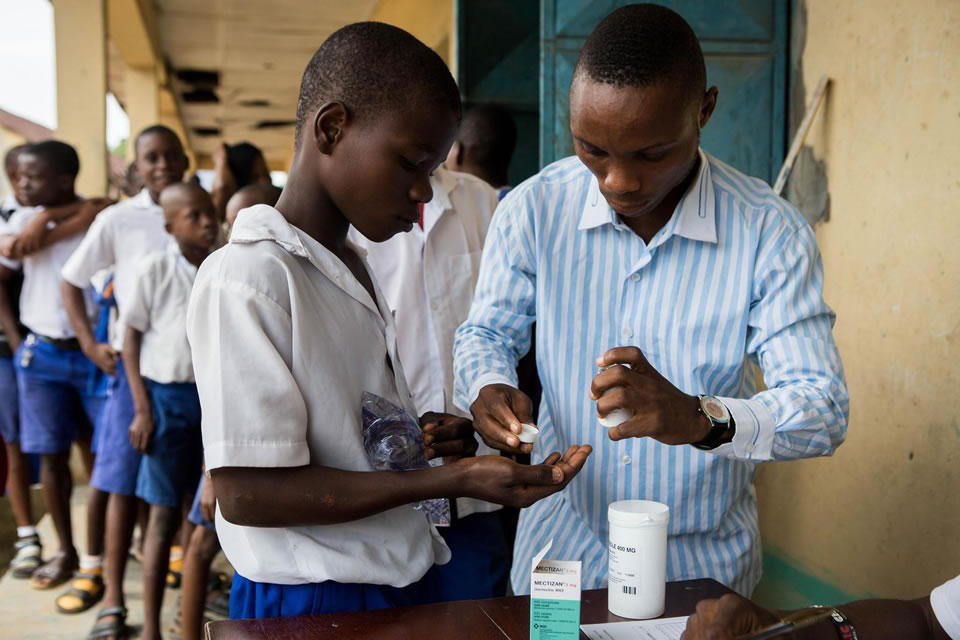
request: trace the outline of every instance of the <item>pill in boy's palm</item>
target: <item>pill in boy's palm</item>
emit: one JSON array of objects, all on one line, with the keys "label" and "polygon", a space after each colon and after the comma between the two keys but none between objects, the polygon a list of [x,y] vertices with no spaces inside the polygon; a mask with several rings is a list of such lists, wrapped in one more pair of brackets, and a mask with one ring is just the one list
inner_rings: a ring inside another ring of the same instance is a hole
[{"label": "pill in boy's palm", "polygon": [[533,443],[539,438],[539,429],[534,425],[525,423],[521,425],[521,431],[517,438],[523,443]]}]

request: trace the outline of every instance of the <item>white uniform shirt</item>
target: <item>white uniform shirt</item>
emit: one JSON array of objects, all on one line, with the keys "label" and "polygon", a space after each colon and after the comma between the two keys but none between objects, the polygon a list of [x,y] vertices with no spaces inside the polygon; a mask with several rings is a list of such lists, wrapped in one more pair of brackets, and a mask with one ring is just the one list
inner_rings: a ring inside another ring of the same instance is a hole
[{"label": "white uniform shirt", "polygon": [[953,640],[960,640],[960,575],[933,590],[930,597],[932,607],[938,621],[949,637]]},{"label": "white uniform shirt", "polygon": [[121,323],[143,332],[140,359],[140,372],[142,376],[159,383],[181,383],[194,381],[191,352],[186,333],[186,314],[194,281],[197,274],[197,268],[185,258],[176,242],[171,242],[165,251],[152,253],[143,259],[138,266],[133,295],[122,313]]},{"label": "white uniform shirt", "polygon": [[[346,266],[319,243],[290,224],[272,207],[260,205],[240,211],[227,246],[212,254],[199,269],[187,316],[187,330],[203,413],[202,429],[207,470],[226,466],[271,467],[328,466],[351,471],[372,472],[363,449],[361,435],[361,394],[368,390],[415,412],[396,352],[396,327],[381,293],[375,302]],[[218,510],[216,525],[222,548],[238,572],[249,580],[279,584],[315,583],[327,580],[404,586],[419,580],[435,562],[446,563],[451,553],[423,513],[403,505],[361,520],[336,525],[265,528],[240,526],[226,521]]]},{"label": "white uniform shirt", "polygon": [[[399,355],[419,413],[442,412],[469,417],[469,413],[458,408],[453,401],[453,343],[456,330],[468,316],[479,271],[480,259],[489,224],[498,201],[497,192],[485,182],[471,175],[438,168],[430,180],[434,198],[423,207],[423,230],[417,224],[410,232],[398,234],[383,243],[371,243],[355,229],[350,230],[350,239],[367,251],[367,259],[397,323]],[[458,498],[457,504],[458,517],[497,510],[501,506],[469,498]],[[477,454],[488,455],[498,453],[480,442]]]},{"label": "white uniform shirt", "polygon": [[[118,309],[122,317],[125,306],[132,299],[138,262],[149,253],[165,250],[172,239],[164,227],[163,213],[161,207],[153,202],[148,192],[145,188],[135,197],[107,208],[98,215],[77,249],[64,266],[61,274],[63,279],[78,287],[88,287],[94,275],[102,269],[113,266],[115,294]],[[118,350],[122,350],[124,328],[122,319],[112,326],[111,345]]]},{"label": "white uniform shirt", "polygon": [[[22,269],[24,279],[20,297],[20,322],[33,332],[51,338],[62,339],[75,337],[75,333],[70,323],[60,295],[60,270],[83,239],[83,234],[77,234],[57,242],[27,256],[22,260],[13,260],[0,256],[0,264],[14,271]],[[17,210],[6,224],[3,233],[19,234],[31,219],[41,211],[43,207],[25,207]],[[93,301],[90,287],[88,282],[84,289],[84,294],[88,316],[92,321],[96,316],[97,308]]]}]

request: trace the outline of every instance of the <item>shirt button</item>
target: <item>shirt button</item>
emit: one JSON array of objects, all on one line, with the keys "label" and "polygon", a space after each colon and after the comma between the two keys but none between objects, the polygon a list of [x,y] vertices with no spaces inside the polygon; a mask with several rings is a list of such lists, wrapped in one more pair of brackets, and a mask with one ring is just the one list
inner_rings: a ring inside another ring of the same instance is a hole
[{"label": "shirt button", "polygon": [[628,327],[624,327],[622,332],[622,336],[626,339],[632,338],[634,334],[632,329]]},{"label": "shirt button", "polygon": [[625,454],[623,457],[623,461],[624,465],[628,465],[631,464],[632,460],[631,456]]},{"label": "shirt button", "polygon": [[641,276],[637,273],[633,273],[632,275],[631,273],[630,280],[634,282],[635,282],[639,281],[640,277]]}]

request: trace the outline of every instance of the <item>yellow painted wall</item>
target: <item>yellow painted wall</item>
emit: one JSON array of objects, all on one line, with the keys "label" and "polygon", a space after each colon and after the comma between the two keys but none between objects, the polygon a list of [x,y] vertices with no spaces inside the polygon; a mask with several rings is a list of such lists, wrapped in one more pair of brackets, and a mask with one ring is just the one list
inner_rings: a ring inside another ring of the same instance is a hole
[{"label": "yellow painted wall", "polygon": [[454,42],[453,8],[454,0],[381,0],[370,20],[388,23],[406,30],[433,49],[442,57],[449,67],[454,68],[453,52]]},{"label": "yellow painted wall", "polygon": [[833,458],[769,465],[758,474],[762,529],[767,549],[787,556],[848,593],[869,592],[897,597],[922,596],[932,587],[960,573],[960,363],[960,3],[955,0],[806,0],[806,43],[802,59],[806,96],[811,95],[821,72],[834,79],[828,97],[807,142],[826,167],[831,204],[829,221],[816,227],[826,271],[825,297],[838,314],[835,334],[844,363],[851,396],[851,417],[847,441]]}]

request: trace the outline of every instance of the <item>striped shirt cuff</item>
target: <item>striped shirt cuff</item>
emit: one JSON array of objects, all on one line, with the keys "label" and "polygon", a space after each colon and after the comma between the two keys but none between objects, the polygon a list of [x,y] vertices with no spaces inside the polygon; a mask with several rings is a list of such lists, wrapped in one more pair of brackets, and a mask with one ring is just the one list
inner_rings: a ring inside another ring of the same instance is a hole
[{"label": "striped shirt cuff", "polygon": [[470,407],[477,399],[481,390],[486,386],[493,384],[505,384],[516,388],[517,381],[505,375],[497,373],[487,373],[476,378],[470,388],[468,407],[459,407],[469,413]]},{"label": "striped shirt cuff", "polygon": [[758,401],[724,397],[719,398],[728,409],[735,422],[736,432],[732,441],[714,449],[713,453],[726,457],[746,460],[763,461],[772,460],[772,448],[776,427],[775,418],[765,405]]}]

